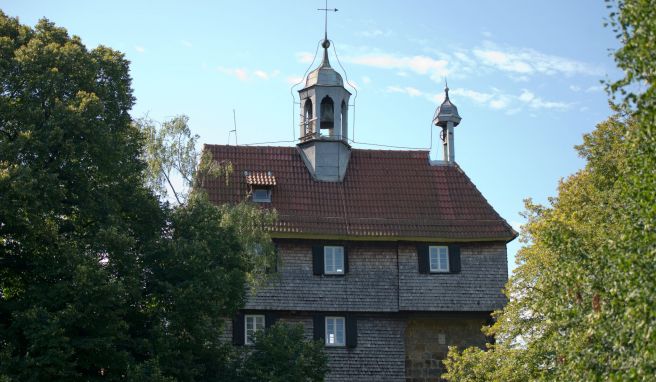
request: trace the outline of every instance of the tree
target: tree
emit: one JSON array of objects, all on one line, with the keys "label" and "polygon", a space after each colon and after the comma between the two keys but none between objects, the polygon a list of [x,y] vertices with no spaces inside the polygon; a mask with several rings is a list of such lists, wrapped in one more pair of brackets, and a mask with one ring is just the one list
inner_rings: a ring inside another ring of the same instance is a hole
[{"label": "tree", "polygon": [[[266,229],[272,217],[250,206],[217,207],[200,192],[193,192],[176,207],[160,201],[143,180],[148,173],[144,150],[147,138],[128,115],[133,103],[128,64],[123,55],[103,46],[88,51],[77,36],[69,37],[65,30],[44,19],[32,29],[0,13],[0,380],[42,380],[217,381],[234,372],[226,368],[234,364],[234,350],[221,341],[222,323],[242,306],[246,297],[245,283],[259,275],[257,268],[264,263],[257,248],[272,247]],[[213,168],[194,165],[191,157],[184,157],[193,172],[194,182],[202,182],[202,176],[214,176]],[[175,126],[173,130],[189,136],[189,131]]]},{"label": "tree", "polygon": [[209,177],[226,177],[233,171],[230,163],[218,163],[212,159],[209,151],[200,152],[197,147],[199,136],[192,133],[188,123],[190,119],[185,115],[178,115],[164,122],[160,125],[155,121],[146,117],[138,119],[134,122],[136,127],[141,130],[146,138],[145,142],[144,159],[148,165],[147,178],[147,184],[163,198],[166,199],[170,191],[178,205],[185,202],[193,190],[197,192],[203,189],[203,180]]},{"label": "tree", "polygon": [[242,349],[235,358],[236,364],[233,368],[236,372],[229,380],[237,382],[257,382],[261,381],[278,382],[322,382],[328,370],[327,363],[327,357],[323,351],[324,344],[320,341],[311,342],[304,339],[303,325],[297,324],[277,323],[265,331],[256,333],[252,349],[248,348]]},{"label": "tree", "polygon": [[127,62],[121,54],[101,46],[89,52],[77,37],[70,38],[65,31],[46,20],[41,20],[34,29],[19,24],[17,20],[0,13],[0,299],[0,373],[22,380],[69,380],[79,378],[99,379],[101,370],[125,370],[131,361],[130,308],[138,304],[140,291],[140,257],[132,255],[144,252],[144,244],[159,236],[162,213],[155,198],[141,183],[144,166],[140,159],[141,135],[130,123],[129,110],[133,103]]},{"label": "tree", "polygon": [[[656,143],[654,139],[654,75],[656,67],[652,48],[656,34],[653,15],[655,7],[652,1],[620,1],[610,18],[624,45],[615,55],[618,65],[626,70],[626,77],[610,85],[611,92],[621,90],[622,104],[614,107],[617,113],[584,138],[584,143],[576,149],[587,162],[585,168],[561,182],[557,197],[551,199],[549,206],[536,205],[529,200],[526,204],[528,223],[523,227],[522,239],[526,244],[518,254],[518,268],[506,287],[510,301],[503,311],[496,313],[497,322],[485,331],[496,336],[497,344],[488,344],[488,350],[468,349],[461,351],[452,347],[445,363],[448,370],[446,379],[456,381],[510,381],[545,380],[576,381],[604,380],[619,381],[649,381],[656,373],[656,280],[653,276],[656,269]],[[647,90],[633,94],[635,82],[646,84]]]}]

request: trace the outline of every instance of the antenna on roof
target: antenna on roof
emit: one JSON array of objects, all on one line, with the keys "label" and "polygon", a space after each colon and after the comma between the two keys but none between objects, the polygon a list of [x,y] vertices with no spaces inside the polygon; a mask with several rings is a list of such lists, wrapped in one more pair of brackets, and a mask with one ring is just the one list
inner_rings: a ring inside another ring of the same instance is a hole
[{"label": "antenna on roof", "polygon": [[238,145],[237,127],[236,120],[236,112],[234,108],[233,111],[233,117],[234,129],[229,131],[228,142],[229,145],[230,137],[230,135],[233,131],[235,134],[235,145],[239,146]]}]

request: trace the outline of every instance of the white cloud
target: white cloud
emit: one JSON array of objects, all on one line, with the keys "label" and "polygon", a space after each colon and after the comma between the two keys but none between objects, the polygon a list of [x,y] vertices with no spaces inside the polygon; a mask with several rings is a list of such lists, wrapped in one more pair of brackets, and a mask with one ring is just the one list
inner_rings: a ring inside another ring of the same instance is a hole
[{"label": "white cloud", "polygon": [[386,69],[395,69],[401,71],[409,70],[418,74],[424,75],[428,74],[433,79],[441,80],[441,78],[449,74],[447,67],[447,61],[442,59],[434,59],[430,57],[421,55],[411,56],[397,56],[389,54],[368,54],[370,55],[351,56],[346,58],[345,61],[360,65]]},{"label": "white cloud", "polygon": [[555,101],[546,101],[536,95],[528,90],[524,89],[518,98],[518,100],[527,104],[530,108],[537,109],[555,109],[564,110],[570,108],[571,104],[563,102]]},{"label": "white cloud", "polygon": [[237,68],[235,69],[234,70],[234,75],[240,80],[244,80],[248,79],[248,74],[246,70],[242,68]]},{"label": "white cloud", "polygon": [[182,45],[188,48],[194,47],[193,46],[193,45],[190,41],[182,39],[181,41],[180,41]]},{"label": "white cloud", "polygon": [[298,52],[300,53],[296,53],[297,60],[302,63],[310,63],[314,60],[315,56],[315,55],[308,52]]},{"label": "white cloud", "polygon": [[474,66],[475,66],[476,62],[471,58],[470,58],[468,54],[462,51],[457,51],[453,53],[453,56],[462,62],[467,65]]},{"label": "white cloud", "polygon": [[145,48],[144,47],[139,45],[135,45],[134,47],[135,51],[139,53],[143,53],[145,52]]},{"label": "white cloud", "polygon": [[392,86],[388,86],[386,90],[387,92],[392,93],[399,93],[408,95],[412,97],[415,97],[423,95],[424,93],[417,89],[413,87],[404,87]]},{"label": "white cloud", "polygon": [[256,70],[252,73],[256,76],[262,79],[266,80],[269,78],[269,74],[264,71],[260,70]]},{"label": "white cloud", "polygon": [[355,33],[359,36],[368,38],[372,38],[384,36],[389,36],[393,33],[389,30],[384,31],[380,29],[374,29],[370,30],[362,31]]},{"label": "white cloud", "polygon": [[259,69],[254,70],[252,72],[245,68],[229,68],[220,66],[217,67],[217,71],[223,74],[235,77],[241,81],[246,81],[255,78],[265,80],[267,80],[280,74],[280,70],[275,70],[269,72]]},{"label": "white cloud", "polygon": [[518,98],[520,101],[527,102],[531,102],[535,97],[535,95],[531,92],[525,89],[524,89]]},{"label": "white cloud", "polygon": [[570,84],[569,89],[574,92],[578,92],[581,91],[581,87],[576,85],[571,85]]},{"label": "white cloud", "polygon": [[451,95],[462,96],[468,98],[478,103],[484,103],[488,101],[495,96],[490,93],[485,93],[467,89],[457,88],[451,91]]},{"label": "white cloud", "polygon": [[586,89],[585,91],[589,93],[592,92],[600,92],[604,90],[604,86],[602,85],[594,85],[596,86],[591,86]]},{"label": "white cloud", "polygon": [[570,75],[586,75],[597,76],[603,74],[603,70],[598,67],[590,65],[586,63],[571,59],[542,53],[532,49],[500,48],[488,42],[485,48],[481,48],[473,49],[472,53],[480,60],[481,64],[503,71],[511,73],[529,75],[537,74],[552,75],[559,74]]},{"label": "white cloud", "polygon": [[371,78],[367,76],[363,76],[362,78],[362,82],[365,84],[367,84],[371,83]]},{"label": "white cloud", "polygon": [[502,97],[493,99],[489,102],[489,106],[493,109],[497,110],[504,109],[509,105],[509,100],[505,97]]},{"label": "white cloud", "polygon": [[303,78],[299,76],[290,76],[286,78],[287,83],[290,85],[295,85],[303,82]]}]

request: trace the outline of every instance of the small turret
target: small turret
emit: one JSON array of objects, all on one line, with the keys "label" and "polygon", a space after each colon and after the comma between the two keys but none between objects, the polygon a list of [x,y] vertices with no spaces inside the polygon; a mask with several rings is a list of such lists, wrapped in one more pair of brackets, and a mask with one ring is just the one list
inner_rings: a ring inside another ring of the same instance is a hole
[{"label": "small turret", "polygon": [[455,105],[449,100],[449,90],[448,85],[445,88],[445,99],[441,105],[437,109],[434,115],[433,122],[434,125],[442,128],[440,135],[443,142],[444,162],[451,163],[455,163],[454,136],[454,127],[459,125],[461,118]]},{"label": "small turret", "polygon": [[329,182],[341,182],[345,177],[352,149],[348,143],[348,112],[350,93],[344,86],[344,82],[341,75],[330,66],[328,49],[332,45],[327,36],[327,17],[328,11],[337,11],[337,9],[332,10],[327,8],[321,9],[326,12],[326,19],[324,39],[321,44],[324,50],[322,63],[306,77],[304,87],[299,90],[300,105],[300,130],[298,148],[304,162],[314,180]]}]

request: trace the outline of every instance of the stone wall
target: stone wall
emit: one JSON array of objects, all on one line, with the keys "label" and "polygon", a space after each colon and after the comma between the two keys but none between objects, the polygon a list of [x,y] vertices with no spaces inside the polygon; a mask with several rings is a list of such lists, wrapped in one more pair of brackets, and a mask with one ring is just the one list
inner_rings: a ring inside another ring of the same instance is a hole
[{"label": "stone wall", "polygon": [[485,318],[475,319],[439,319],[425,317],[421,318],[408,318],[405,333],[405,360],[406,382],[433,382],[442,381],[441,376],[444,371],[442,362],[446,357],[449,346],[457,346],[461,348],[473,346],[483,347],[485,343],[485,337],[480,330],[485,322]]}]

